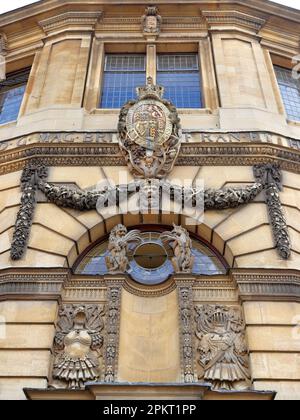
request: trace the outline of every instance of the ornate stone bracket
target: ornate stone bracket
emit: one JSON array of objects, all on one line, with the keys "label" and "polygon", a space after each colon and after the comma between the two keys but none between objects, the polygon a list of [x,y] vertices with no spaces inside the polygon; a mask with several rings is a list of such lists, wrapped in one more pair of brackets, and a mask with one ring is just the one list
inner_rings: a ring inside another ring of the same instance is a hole
[{"label": "ornate stone bracket", "polygon": [[107,303],[108,307],[107,311],[106,332],[106,343],[104,352],[105,364],[104,378],[103,376],[104,382],[112,383],[116,381],[118,370],[119,341],[120,321],[121,300],[122,290],[122,285],[123,281],[111,280],[107,280]]},{"label": "ornate stone bracket", "polygon": [[284,259],[289,259],[291,255],[291,243],[287,225],[280,199],[279,191],[282,191],[282,174],[279,165],[275,164],[268,164],[266,165],[256,165],[254,168],[254,175],[257,181],[263,185],[265,193],[265,198],[268,209],[271,224],[275,243],[279,254]]},{"label": "ornate stone bracket", "polygon": [[193,383],[197,382],[197,376],[195,371],[194,360],[195,360],[194,353],[193,312],[193,297],[192,282],[180,282],[176,282],[178,287],[179,311],[180,333],[180,338],[181,342],[180,344],[181,358],[182,376],[183,382],[188,383]]}]

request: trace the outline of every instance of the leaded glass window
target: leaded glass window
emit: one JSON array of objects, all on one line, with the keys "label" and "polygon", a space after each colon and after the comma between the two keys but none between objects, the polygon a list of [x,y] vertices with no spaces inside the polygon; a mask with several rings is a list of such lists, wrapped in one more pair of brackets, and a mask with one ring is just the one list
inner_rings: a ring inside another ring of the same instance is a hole
[{"label": "leaded glass window", "polygon": [[25,91],[29,75],[30,69],[26,69],[26,70],[8,74],[6,80],[0,82],[0,124],[3,124],[17,120],[19,112]]},{"label": "leaded glass window", "polygon": [[100,106],[103,108],[121,108],[128,100],[136,98],[136,87],[145,85],[146,79],[146,55],[140,55],[131,54],[127,55],[118,55],[113,54],[109,55],[106,55],[105,59],[104,78],[101,102]]},{"label": "leaded glass window", "polygon": [[162,54],[157,56],[157,83],[165,87],[165,98],[171,100],[177,108],[202,108],[203,106],[201,96],[201,85],[198,54]]},{"label": "leaded glass window", "polygon": [[283,101],[285,106],[286,112],[290,120],[300,121],[300,79],[293,78],[292,71],[281,67],[275,66],[275,70]]}]

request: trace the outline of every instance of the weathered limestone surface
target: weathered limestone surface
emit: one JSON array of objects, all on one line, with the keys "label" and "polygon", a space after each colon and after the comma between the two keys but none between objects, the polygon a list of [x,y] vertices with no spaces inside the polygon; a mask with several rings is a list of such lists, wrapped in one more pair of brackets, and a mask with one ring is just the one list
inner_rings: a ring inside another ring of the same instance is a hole
[{"label": "weathered limestone surface", "polygon": [[179,330],[177,310],[177,293],[175,292],[165,297],[153,298],[145,298],[131,295],[127,292],[123,292],[122,299],[120,341],[119,367],[118,380],[122,382],[156,382],[158,383],[179,382],[181,377],[179,349]]},{"label": "weathered limestone surface", "polygon": [[54,323],[57,315],[57,302],[53,301],[20,301],[9,300],[0,303],[0,400],[9,399],[13,400],[26,399],[22,388],[29,387],[46,388],[50,361],[52,344],[55,331]]}]

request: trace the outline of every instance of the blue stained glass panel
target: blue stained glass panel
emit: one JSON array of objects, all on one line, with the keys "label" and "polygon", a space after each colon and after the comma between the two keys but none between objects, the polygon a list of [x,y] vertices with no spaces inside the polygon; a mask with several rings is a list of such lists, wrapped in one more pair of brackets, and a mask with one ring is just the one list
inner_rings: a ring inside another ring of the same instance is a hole
[{"label": "blue stained glass panel", "polygon": [[294,78],[291,70],[275,66],[275,71],[283,100],[288,118],[295,121],[300,121],[300,79]]},{"label": "blue stained glass panel", "polygon": [[165,87],[165,92],[164,97],[169,100],[178,108],[202,108],[201,94],[200,87],[200,81],[199,72],[198,71],[194,72],[158,72],[157,77],[157,83]]},{"label": "blue stained glass panel", "polygon": [[110,109],[115,108],[120,108],[129,100],[136,99],[136,88],[140,86],[144,86],[146,82],[146,59],[145,55],[139,55],[131,54],[129,55],[107,55],[105,59],[104,79],[102,91],[101,108],[106,108]]},{"label": "blue stained glass panel", "polygon": [[202,108],[203,106],[201,95],[201,84],[198,58],[197,54],[162,54],[157,56],[157,83],[165,87],[165,98],[173,102],[174,105],[179,108]]},{"label": "blue stained glass panel", "polygon": [[101,104],[101,108],[121,108],[128,100],[132,99],[136,99],[136,87],[145,85],[145,73],[134,73],[108,72],[110,73],[105,73],[104,80],[102,97]]},{"label": "blue stained glass panel", "polygon": [[0,124],[3,124],[17,120],[19,112],[25,91],[26,87],[26,84],[17,87],[13,87],[6,91],[0,92]]}]

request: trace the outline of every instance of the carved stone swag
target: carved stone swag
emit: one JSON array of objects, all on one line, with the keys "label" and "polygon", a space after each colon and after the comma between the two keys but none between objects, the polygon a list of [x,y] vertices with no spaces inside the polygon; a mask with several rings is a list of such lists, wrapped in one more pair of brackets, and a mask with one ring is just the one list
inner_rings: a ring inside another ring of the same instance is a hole
[{"label": "carved stone swag", "polygon": [[273,232],[276,248],[281,258],[288,259],[291,254],[291,244],[288,229],[281,204],[279,193],[281,186],[281,172],[278,165],[267,164],[254,167],[254,174],[257,182],[243,188],[228,188],[217,190],[203,190],[195,188],[186,188],[170,184],[166,181],[156,179],[136,180],[128,185],[121,185],[114,187],[106,187],[100,190],[92,191],[86,191],[62,185],[57,185],[46,181],[48,171],[39,160],[27,164],[25,168],[21,180],[21,188],[22,192],[20,209],[18,213],[12,243],[11,256],[12,260],[20,260],[26,251],[36,204],[36,193],[38,189],[44,193],[49,202],[61,207],[75,209],[81,211],[100,210],[113,204],[120,205],[124,199],[128,199],[138,192],[142,208],[156,200],[162,200],[162,193],[168,193],[172,202],[183,203],[187,196],[191,197],[187,203],[189,207],[197,208],[198,203],[204,200],[204,211],[235,208],[252,202],[261,191],[265,192],[268,209],[270,217],[270,222]]}]

